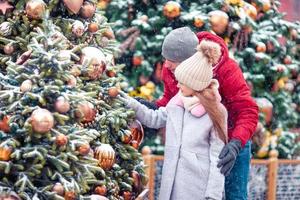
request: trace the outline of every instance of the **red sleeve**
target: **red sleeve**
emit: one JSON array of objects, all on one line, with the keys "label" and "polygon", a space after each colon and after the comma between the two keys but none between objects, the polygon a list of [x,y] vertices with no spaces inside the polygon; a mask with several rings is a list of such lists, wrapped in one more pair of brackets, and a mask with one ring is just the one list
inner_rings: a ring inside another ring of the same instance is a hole
[{"label": "red sleeve", "polygon": [[[256,128],[258,121],[258,107],[254,100],[251,96],[251,93],[247,85],[242,72],[238,65],[232,60],[230,60],[222,66],[223,71],[220,69],[221,72],[218,73],[218,79],[220,83],[220,92],[223,98],[224,103],[227,108],[229,116],[229,130],[231,139],[237,139],[241,141],[243,146],[250,140]],[[233,130],[230,130],[230,122],[233,126]]]},{"label": "red sleeve", "polygon": [[156,105],[159,107],[165,107],[173,96],[172,97],[172,93],[169,87],[168,80],[168,74],[166,70],[167,70],[164,66],[162,72],[162,77],[164,84],[164,92],[163,97],[156,101]]}]

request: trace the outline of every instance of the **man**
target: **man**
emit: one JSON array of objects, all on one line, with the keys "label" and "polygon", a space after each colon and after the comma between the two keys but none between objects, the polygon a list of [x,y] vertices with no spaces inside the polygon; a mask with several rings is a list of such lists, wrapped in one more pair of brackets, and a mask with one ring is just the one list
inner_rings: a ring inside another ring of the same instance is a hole
[{"label": "man", "polygon": [[219,156],[220,160],[218,166],[223,174],[226,176],[225,185],[225,192],[226,200],[247,200],[247,187],[251,156],[251,144],[250,140],[255,130],[258,120],[258,107],[251,97],[251,93],[244,78],[241,70],[236,62],[229,57],[228,49],[222,38],[207,32],[201,32],[196,35],[187,27],[172,30],[166,37],[163,43],[162,50],[162,55],[166,60],[163,67],[162,74],[164,85],[164,93],[162,98],[155,103],[157,107],[166,106],[169,101],[178,91],[177,82],[173,73],[178,65],[183,61],[193,55],[196,51],[196,47],[200,41],[205,40],[216,42],[221,46],[222,52],[221,58],[216,66],[214,66],[214,78],[218,80],[220,85],[219,91],[222,97],[222,102],[228,110],[228,126],[229,142],[225,146]]}]

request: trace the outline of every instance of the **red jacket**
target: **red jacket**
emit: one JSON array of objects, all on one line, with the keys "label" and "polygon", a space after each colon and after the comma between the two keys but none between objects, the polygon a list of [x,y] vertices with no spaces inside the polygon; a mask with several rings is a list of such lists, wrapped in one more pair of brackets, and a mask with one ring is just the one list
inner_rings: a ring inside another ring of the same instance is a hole
[{"label": "red jacket", "polygon": [[[223,39],[208,32],[201,32],[197,34],[199,42],[204,39],[216,42],[222,47],[222,55],[219,62],[214,69],[214,76],[219,82],[220,86],[219,91],[222,97],[222,102],[228,110],[228,129],[229,139],[237,139],[241,141],[243,146],[250,140],[256,128],[258,120],[258,107],[252,97],[241,70],[237,63],[229,57],[228,49]],[[164,82],[164,93],[162,98],[156,102],[157,106],[166,106],[169,101],[178,91],[177,82],[173,73],[164,66],[162,72],[162,78]]]}]

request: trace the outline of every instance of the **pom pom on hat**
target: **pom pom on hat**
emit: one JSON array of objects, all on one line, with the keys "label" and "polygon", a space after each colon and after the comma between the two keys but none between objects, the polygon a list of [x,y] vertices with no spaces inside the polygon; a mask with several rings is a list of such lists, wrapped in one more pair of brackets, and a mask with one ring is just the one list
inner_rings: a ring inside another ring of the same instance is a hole
[{"label": "pom pom on hat", "polygon": [[221,56],[221,49],[220,45],[214,42],[206,40],[204,40],[197,46],[197,50],[200,52],[207,58],[209,64],[210,62],[213,65],[217,64]]}]

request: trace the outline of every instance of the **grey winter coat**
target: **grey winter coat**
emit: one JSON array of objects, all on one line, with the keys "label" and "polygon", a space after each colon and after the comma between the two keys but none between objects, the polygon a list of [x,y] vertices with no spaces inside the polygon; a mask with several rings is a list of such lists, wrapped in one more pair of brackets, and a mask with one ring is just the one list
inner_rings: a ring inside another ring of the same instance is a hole
[{"label": "grey winter coat", "polygon": [[172,99],[166,107],[162,107],[155,111],[148,108],[132,98],[127,98],[128,106],[136,111],[137,119],[143,124],[151,128],[157,128],[166,127],[166,139],[163,169],[159,200],[203,200],[208,197],[218,200],[222,200],[222,195],[224,188],[224,177],[217,167],[218,157],[224,145],[223,141],[219,139],[216,134],[210,117],[206,114],[199,118],[195,117],[182,107],[172,103]]}]

